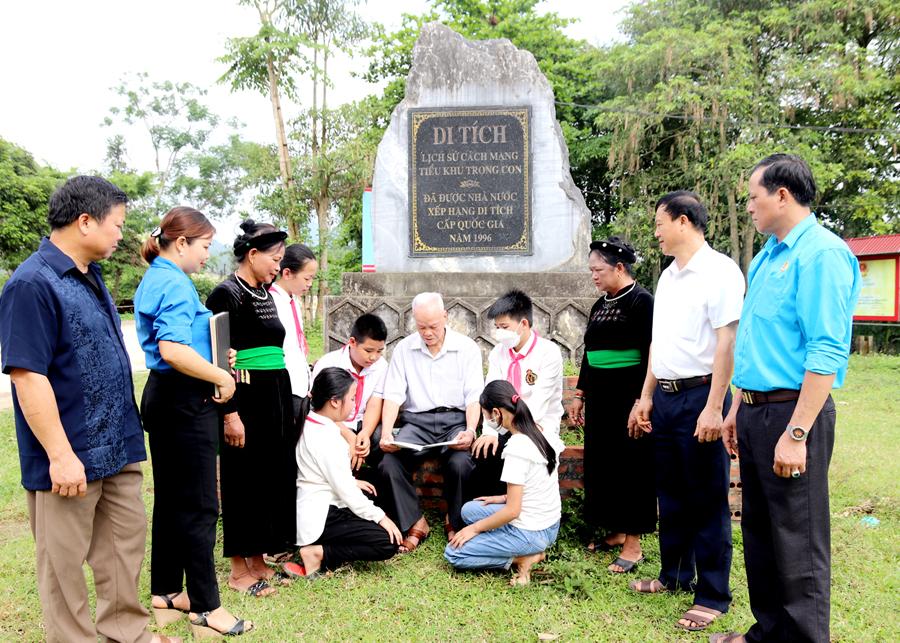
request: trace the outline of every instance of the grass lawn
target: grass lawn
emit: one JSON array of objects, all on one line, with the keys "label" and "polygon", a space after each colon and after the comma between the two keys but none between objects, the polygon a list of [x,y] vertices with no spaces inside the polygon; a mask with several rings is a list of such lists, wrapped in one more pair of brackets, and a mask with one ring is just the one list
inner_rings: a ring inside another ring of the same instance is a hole
[{"label": "grass lawn", "polygon": [[[538,639],[632,641],[705,641],[707,637],[676,630],[673,625],[682,611],[691,605],[689,594],[640,597],[626,590],[629,577],[613,576],[604,570],[614,555],[588,555],[576,542],[557,543],[532,586],[511,591],[503,574],[457,574],[445,564],[441,555],[445,540],[437,531],[416,553],[384,563],[353,566],[312,584],[298,582],[266,600],[240,596],[224,587],[227,561],[218,561],[225,605],[240,616],[255,620],[259,628],[247,638],[260,641],[313,640],[534,640]],[[900,388],[900,358],[883,356],[853,357],[846,387],[835,394],[838,407],[838,436],[831,470],[833,551],[832,636],[841,641],[892,641],[900,629],[896,607],[900,602],[900,568],[898,564],[900,521],[897,482],[900,477],[900,412],[897,405]],[[42,641],[40,605],[34,575],[34,551],[19,475],[11,411],[0,413],[0,626],[0,641]],[[740,530],[736,528],[732,584],[735,602],[729,614],[715,623],[716,631],[744,630],[752,623],[744,576]],[[644,541],[646,560],[638,573],[644,578],[657,574],[659,557],[656,537]],[[186,620],[166,628],[166,634],[190,636]],[[149,606],[149,574],[146,564],[141,578],[144,601]],[[881,522],[877,527],[867,527],[859,520],[869,512]],[[146,504],[152,505],[152,480],[146,467]]]}]

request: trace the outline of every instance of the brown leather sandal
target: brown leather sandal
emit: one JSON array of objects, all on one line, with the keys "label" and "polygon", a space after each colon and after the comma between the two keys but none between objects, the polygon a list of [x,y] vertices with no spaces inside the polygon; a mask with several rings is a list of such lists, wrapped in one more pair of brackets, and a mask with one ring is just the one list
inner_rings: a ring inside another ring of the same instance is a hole
[{"label": "brown leather sandal", "polygon": [[689,631],[700,631],[705,629],[723,613],[708,607],[699,605],[695,605],[682,615],[680,620],[689,621],[697,625],[684,625],[676,621],[676,627]]},{"label": "brown leather sandal", "polygon": [[[430,531],[426,532],[414,527],[409,529],[405,537],[400,546],[400,547],[406,550],[399,553],[410,553],[416,549],[427,539],[430,534]],[[409,538],[414,538],[418,541],[414,543]]]},{"label": "brown leather sandal", "polygon": [[651,594],[667,592],[667,588],[657,579],[652,579],[650,580],[636,580],[629,583],[629,588],[634,591],[640,593],[649,593]]}]

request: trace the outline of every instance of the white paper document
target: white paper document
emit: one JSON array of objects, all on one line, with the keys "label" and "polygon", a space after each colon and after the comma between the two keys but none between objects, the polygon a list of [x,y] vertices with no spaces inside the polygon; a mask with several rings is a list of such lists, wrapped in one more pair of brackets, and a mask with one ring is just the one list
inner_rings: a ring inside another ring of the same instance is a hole
[{"label": "white paper document", "polygon": [[450,441],[422,445],[398,441],[394,441],[393,444],[399,447],[419,451],[432,448],[452,445],[457,444],[457,440],[455,439]]}]

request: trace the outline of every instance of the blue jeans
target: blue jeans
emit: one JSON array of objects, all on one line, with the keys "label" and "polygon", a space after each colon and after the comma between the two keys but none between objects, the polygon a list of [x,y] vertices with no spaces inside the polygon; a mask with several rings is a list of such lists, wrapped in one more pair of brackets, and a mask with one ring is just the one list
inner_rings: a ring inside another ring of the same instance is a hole
[{"label": "blue jeans", "polygon": [[[534,531],[518,528],[508,523],[493,530],[478,534],[458,548],[447,545],[443,555],[451,565],[458,569],[479,569],[496,568],[509,569],[514,558],[543,552],[556,541],[559,525],[559,520],[555,524],[543,530]],[[466,503],[462,508],[462,517],[467,526],[493,514],[505,507],[505,504],[482,505],[480,501],[473,500]]]}]

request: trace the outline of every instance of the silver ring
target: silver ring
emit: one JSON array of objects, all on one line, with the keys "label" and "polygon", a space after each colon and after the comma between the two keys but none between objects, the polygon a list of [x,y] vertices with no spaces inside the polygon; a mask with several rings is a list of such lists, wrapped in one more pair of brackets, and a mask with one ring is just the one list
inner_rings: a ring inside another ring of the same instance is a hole
[{"label": "silver ring", "polygon": [[794,478],[799,478],[800,476],[800,471],[795,469],[791,473],[791,477]]}]

